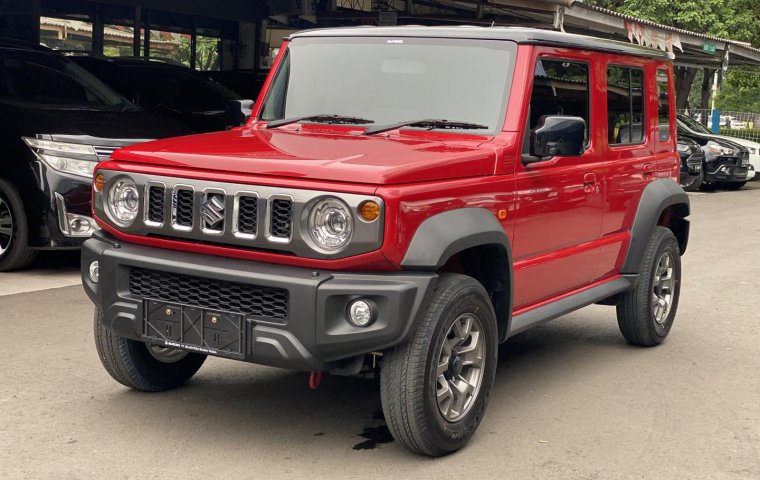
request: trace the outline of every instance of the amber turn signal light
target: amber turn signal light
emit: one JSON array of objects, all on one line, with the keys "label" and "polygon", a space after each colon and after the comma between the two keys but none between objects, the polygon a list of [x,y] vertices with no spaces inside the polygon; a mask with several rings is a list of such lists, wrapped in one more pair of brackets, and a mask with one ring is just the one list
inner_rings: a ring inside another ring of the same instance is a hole
[{"label": "amber turn signal light", "polygon": [[367,222],[371,222],[377,219],[380,215],[380,206],[377,202],[369,200],[364,202],[359,205],[358,212],[361,218]]},{"label": "amber turn signal light", "polygon": [[104,176],[101,174],[99,174],[95,176],[94,181],[94,189],[96,192],[100,192],[103,190],[104,182]]}]

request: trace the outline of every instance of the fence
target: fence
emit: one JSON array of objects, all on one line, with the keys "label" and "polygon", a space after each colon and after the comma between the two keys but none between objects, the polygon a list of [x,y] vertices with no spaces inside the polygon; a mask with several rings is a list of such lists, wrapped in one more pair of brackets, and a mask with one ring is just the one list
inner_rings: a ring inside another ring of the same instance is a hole
[{"label": "fence", "polygon": [[[760,143],[760,114],[748,112],[743,112],[721,111],[720,116],[719,130],[721,135],[735,137]],[[708,109],[690,109],[688,110],[680,110],[677,112],[686,115],[712,132],[712,112]]]}]

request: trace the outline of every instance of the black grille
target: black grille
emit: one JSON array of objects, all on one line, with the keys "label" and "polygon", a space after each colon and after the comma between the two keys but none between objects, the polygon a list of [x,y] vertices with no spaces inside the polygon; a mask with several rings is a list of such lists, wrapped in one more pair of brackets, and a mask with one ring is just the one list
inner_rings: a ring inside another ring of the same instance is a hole
[{"label": "black grille", "polygon": [[164,219],[165,193],[164,187],[156,186],[152,186],[149,188],[148,220],[157,223],[163,223]]},{"label": "black grille", "polygon": [[287,290],[242,284],[137,268],[131,268],[129,286],[131,293],[143,298],[180,304],[208,309],[281,320],[287,319],[289,294]]},{"label": "black grille", "polygon": [[257,225],[258,213],[257,208],[258,198],[254,197],[246,197],[244,196],[239,198],[238,227],[238,231],[244,234],[255,235],[257,232]]},{"label": "black grille", "polygon": [[292,225],[292,203],[290,200],[278,199],[272,200],[271,223],[271,235],[275,237],[290,238]]},{"label": "black grille", "polygon": [[175,202],[175,223],[180,226],[191,227],[193,224],[193,202],[194,192],[191,190],[181,189],[176,191]]}]

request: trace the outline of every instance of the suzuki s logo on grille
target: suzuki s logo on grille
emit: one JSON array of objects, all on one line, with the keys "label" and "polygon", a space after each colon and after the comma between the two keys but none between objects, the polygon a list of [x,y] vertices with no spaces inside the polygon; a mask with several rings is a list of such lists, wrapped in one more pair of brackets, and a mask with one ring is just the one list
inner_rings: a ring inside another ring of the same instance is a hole
[{"label": "suzuki s logo on grille", "polygon": [[207,228],[212,229],[220,229],[224,221],[224,213],[225,209],[224,202],[224,196],[216,194],[209,194],[206,201],[201,204],[201,216]]}]

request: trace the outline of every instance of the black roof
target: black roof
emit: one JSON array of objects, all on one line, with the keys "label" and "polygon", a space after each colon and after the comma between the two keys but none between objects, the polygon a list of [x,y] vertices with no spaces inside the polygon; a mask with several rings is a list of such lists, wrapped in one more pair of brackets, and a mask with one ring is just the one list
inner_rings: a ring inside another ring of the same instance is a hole
[{"label": "black roof", "polygon": [[48,52],[52,52],[54,51],[44,46],[32,44],[27,42],[7,37],[0,36],[0,48],[4,49],[25,50],[29,51]]},{"label": "black roof", "polygon": [[661,59],[674,59],[673,55],[667,52],[622,42],[550,30],[516,27],[484,27],[483,26],[440,26],[428,27],[424,26],[366,27],[348,27],[305,30],[291,35],[289,39],[325,37],[411,37],[434,38],[452,38],[511,41],[522,44],[546,45],[616,53]]}]

